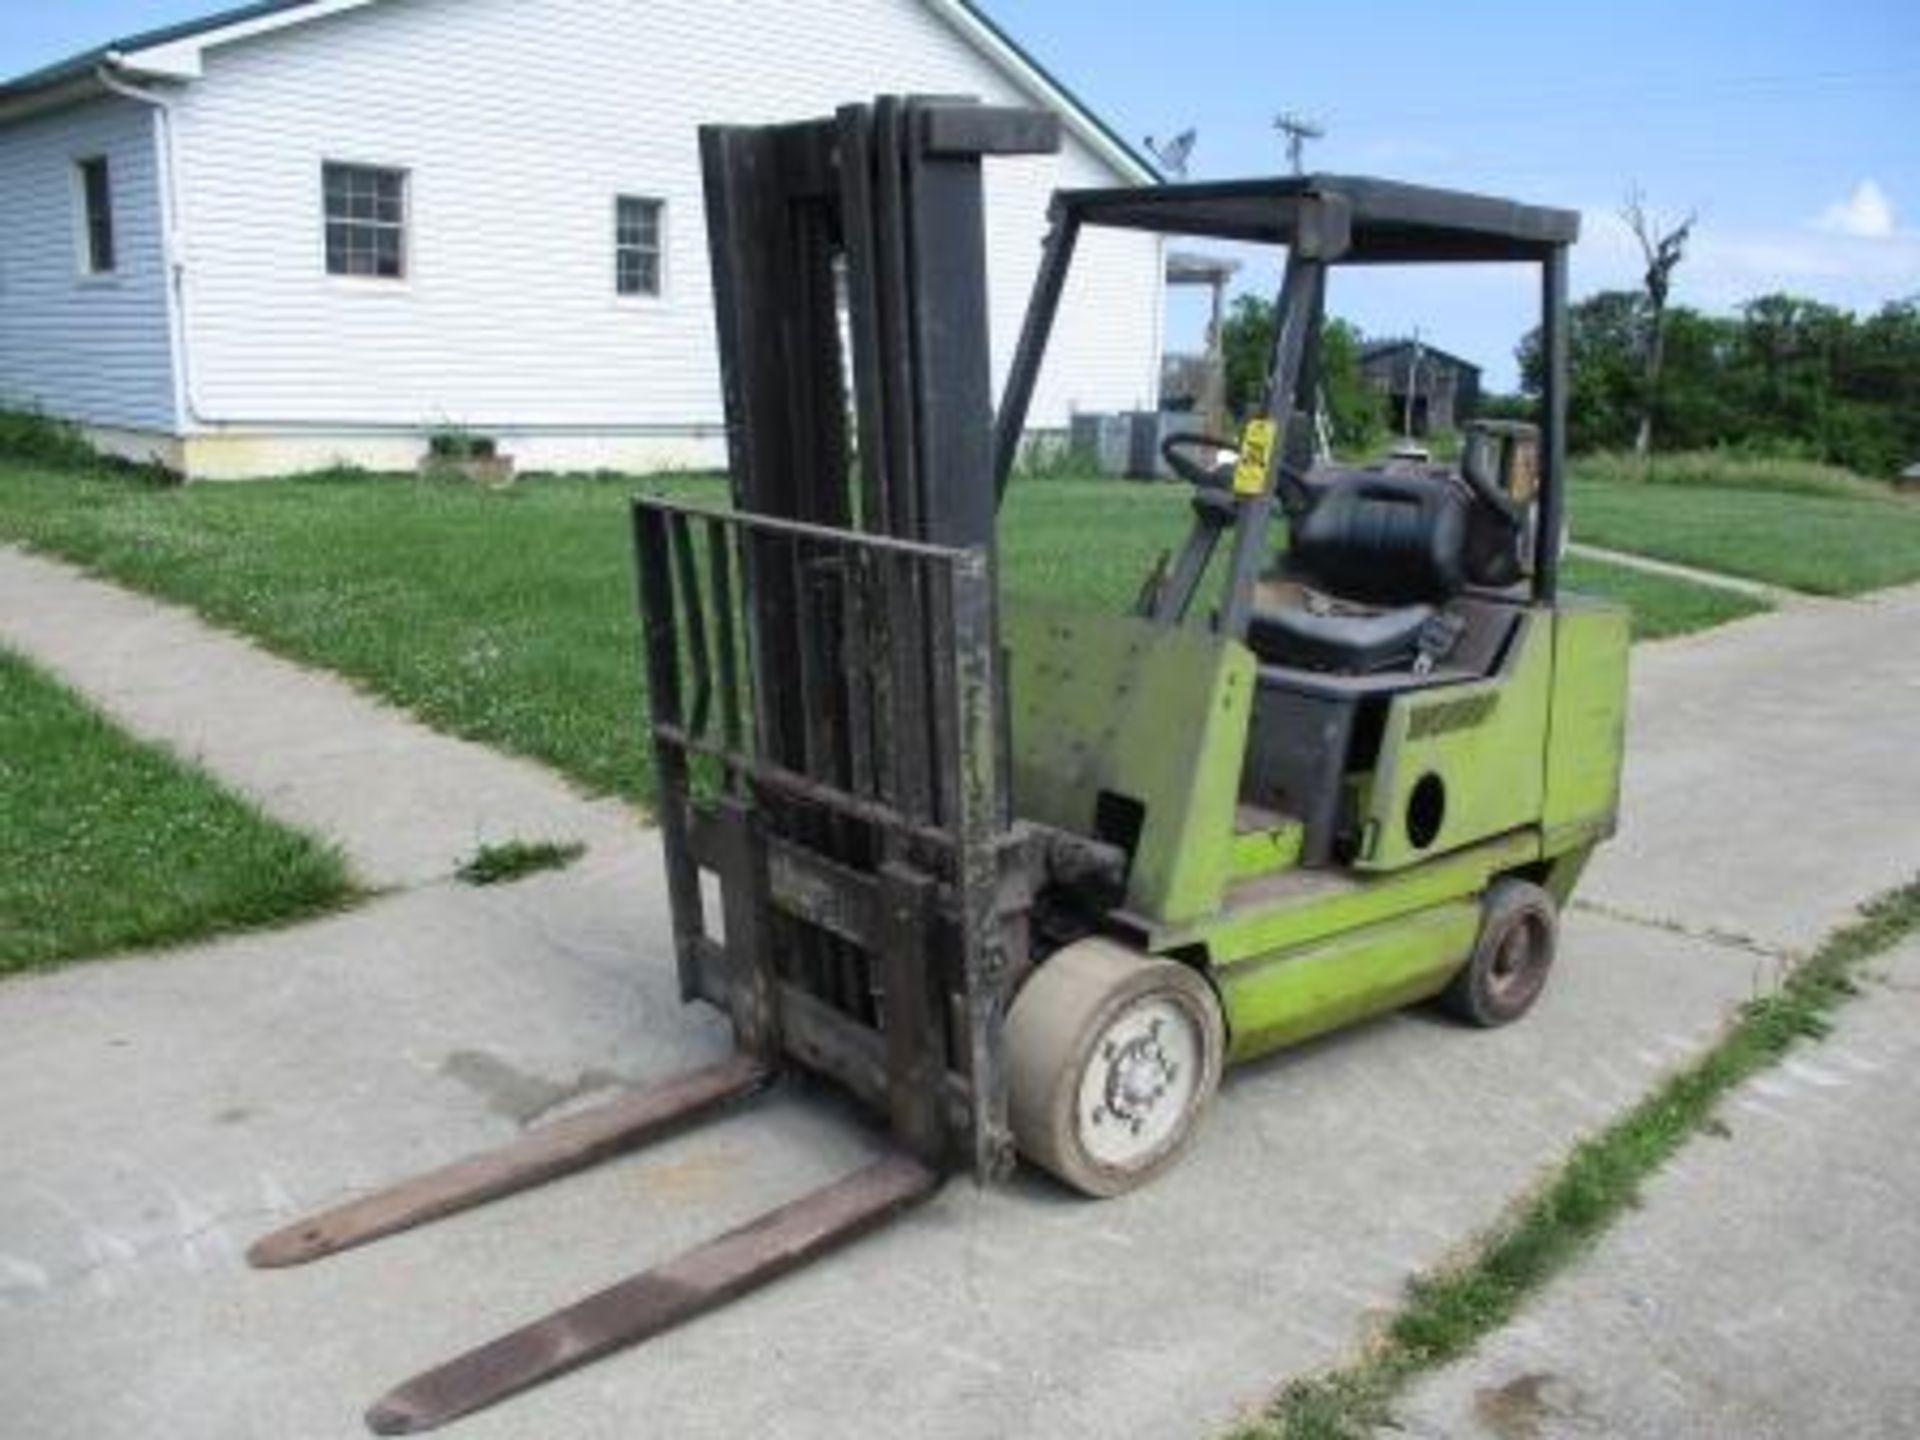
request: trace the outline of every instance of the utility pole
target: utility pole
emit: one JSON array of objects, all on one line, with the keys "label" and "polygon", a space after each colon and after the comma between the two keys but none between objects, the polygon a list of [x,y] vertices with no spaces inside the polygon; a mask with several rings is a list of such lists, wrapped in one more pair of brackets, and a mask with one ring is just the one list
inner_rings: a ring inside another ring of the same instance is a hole
[{"label": "utility pole", "polygon": [[1294,112],[1282,112],[1273,120],[1274,128],[1286,136],[1287,151],[1292,173],[1297,176],[1304,173],[1303,156],[1305,141],[1324,138],[1325,128],[1318,122]]},{"label": "utility pole", "polygon": [[1422,355],[1421,332],[1417,325],[1413,330],[1408,372],[1408,379],[1403,414],[1403,437],[1410,442],[1413,438],[1413,418]]}]

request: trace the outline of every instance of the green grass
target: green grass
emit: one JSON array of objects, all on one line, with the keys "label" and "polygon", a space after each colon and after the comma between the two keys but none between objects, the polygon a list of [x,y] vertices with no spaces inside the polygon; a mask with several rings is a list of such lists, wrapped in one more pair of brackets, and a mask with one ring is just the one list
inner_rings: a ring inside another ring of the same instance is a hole
[{"label": "green grass", "polygon": [[0,650],[0,974],[43,968],[76,958],[194,940],[214,933],[281,922],[340,905],[353,893],[337,853],[263,818],[200,773],[161,751],[133,741],[63,688],[18,658]]},{"label": "green grass", "polygon": [[0,458],[59,469],[93,469],[102,466],[103,460],[74,425],[33,410],[0,409]]},{"label": "green grass", "polygon": [[[711,478],[529,479],[501,493],[463,484],[372,477],[309,477],[259,485],[163,487],[115,474],[77,474],[0,462],[0,536],[68,557],[133,587],[181,601],[283,654],[345,674],[444,730],[543,760],[597,790],[648,800],[651,769],[640,731],[643,708],[625,503],[639,489],[722,502],[725,490]],[[1189,513],[1182,487],[1048,478],[1016,484],[1009,497],[1003,556],[1010,590],[1116,610],[1130,604],[1158,552],[1180,542]],[[1633,603],[1640,634],[1652,636],[1713,624],[1754,607],[1736,596],[1582,561],[1569,569],[1572,584]]]},{"label": "green grass", "polygon": [[578,842],[563,843],[546,841],[530,842],[516,840],[497,844],[484,845],[455,871],[458,878],[471,885],[480,886],[508,883],[534,873],[565,868],[584,854],[586,846]]},{"label": "green grass", "polygon": [[[466,484],[372,477],[291,479],[262,485],[158,487],[110,476],[78,476],[0,466],[0,534],[65,556],[136,588],[178,600],[284,654],[349,676],[442,729],[544,760],[599,791],[646,798],[650,766],[641,735],[642,704],[626,501],[639,482],[529,480],[499,493]],[[719,499],[724,493],[709,479],[647,481],[647,488]]]},{"label": "green grass", "polygon": [[1636,463],[1623,457],[1589,457],[1576,462],[1569,500],[1573,536],[1581,542],[1637,553],[1822,595],[1851,595],[1920,578],[1920,504],[1874,482],[1810,462],[1738,459],[1708,455],[1659,458],[1651,477],[1641,476]]},{"label": "green grass", "polygon": [[1860,918],[1836,933],[1775,992],[1749,1002],[1717,1045],[1602,1132],[1577,1146],[1564,1166],[1456,1263],[1411,1281],[1405,1301],[1360,1360],[1342,1369],[1289,1384],[1264,1417],[1235,1431],[1238,1440],[1361,1440],[1392,1424],[1392,1401],[1415,1377],[1456,1360],[1513,1317],[1524,1301],[1579,1256],[1625,1211],[1639,1204],[1642,1184],[1700,1131],[1725,1133],[1716,1108],[1737,1085],[1771,1066],[1798,1044],[1827,1034],[1832,1013],[1857,991],[1855,977],[1860,964],[1920,929],[1920,879],[1862,908]]},{"label": "green grass", "polygon": [[1634,638],[1644,640],[1661,639],[1697,631],[1770,610],[1768,603],[1750,595],[1572,555],[1563,562],[1562,577],[1567,588],[1585,594],[1606,596],[1627,605],[1631,611]]},{"label": "green grass", "polygon": [[1648,459],[1622,452],[1602,452],[1578,456],[1571,467],[1574,478],[1609,483],[1748,490],[1782,494],[1882,500],[1892,497],[1889,485],[1836,466],[1815,461],[1774,456],[1745,456],[1732,452],[1703,450],[1654,455]]},{"label": "green grass", "polygon": [[1119,610],[1131,605],[1161,551],[1179,546],[1191,515],[1184,486],[1081,479],[1049,479],[1015,484],[1010,488],[1000,532],[1001,561],[1008,591],[1015,597],[1053,600],[1080,608]]},{"label": "green grass", "polygon": [[[1119,609],[1131,603],[1161,550],[1178,544],[1190,513],[1182,489],[1172,486],[1052,479],[1013,488],[1001,546],[1010,590],[1016,597],[1049,598],[1087,607]],[[1735,592],[1573,556],[1562,571],[1569,589],[1618,600],[1632,609],[1636,639],[1657,639],[1707,628],[1769,609],[1764,602]]]}]

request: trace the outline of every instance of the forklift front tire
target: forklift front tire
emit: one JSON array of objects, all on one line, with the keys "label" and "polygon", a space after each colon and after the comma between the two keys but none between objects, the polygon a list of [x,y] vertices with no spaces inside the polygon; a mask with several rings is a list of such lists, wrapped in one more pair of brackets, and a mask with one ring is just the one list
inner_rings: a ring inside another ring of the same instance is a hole
[{"label": "forklift front tire", "polygon": [[1494,1028],[1517,1020],[1530,1009],[1544,989],[1557,949],[1557,908],[1551,894],[1537,884],[1511,877],[1496,880],[1484,894],[1482,925],[1471,956],[1440,997],[1443,1007],[1460,1019],[1484,1028]]},{"label": "forklift front tire", "polygon": [[1176,961],[1144,955],[1110,939],[1094,937],[1067,945],[1040,965],[1015,998],[1007,1022],[1010,1123],[1021,1154],[1089,1197],[1108,1198],[1140,1186],[1172,1166],[1194,1133],[1219,1080],[1226,1036],[1215,991],[1197,971]]}]

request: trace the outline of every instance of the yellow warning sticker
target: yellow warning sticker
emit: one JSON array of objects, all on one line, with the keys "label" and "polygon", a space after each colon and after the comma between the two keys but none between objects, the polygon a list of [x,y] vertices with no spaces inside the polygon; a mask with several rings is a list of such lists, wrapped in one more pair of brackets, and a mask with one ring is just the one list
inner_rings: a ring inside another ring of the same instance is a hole
[{"label": "yellow warning sticker", "polygon": [[1257,418],[1248,422],[1241,435],[1238,461],[1234,470],[1233,488],[1235,495],[1256,496],[1264,492],[1276,427],[1270,418]]}]

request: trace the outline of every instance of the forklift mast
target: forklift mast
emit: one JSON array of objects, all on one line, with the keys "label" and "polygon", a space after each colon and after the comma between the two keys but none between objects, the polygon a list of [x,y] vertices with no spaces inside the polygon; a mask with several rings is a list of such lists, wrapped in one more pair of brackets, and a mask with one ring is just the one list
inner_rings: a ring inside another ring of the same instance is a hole
[{"label": "forklift mast", "polygon": [[[715,304],[731,459],[733,512],[696,513],[650,497],[634,505],[660,795],[682,989],[729,1009],[742,1047],[771,1067],[790,1061],[827,1074],[889,1116],[897,1141],[927,1163],[1001,1175],[1013,1165],[998,1021],[1025,953],[1023,896],[1011,814],[993,560],[995,504],[982,186],[982,157],[1050,151],[1059,143],[1055,116],[950,100],[883,98],[811,123],[702,129]],[[719,876],[725,939],[710,934],[698,877],[703,869]],[[692,784],[701,762],[716,765],[717,799]]]}]

